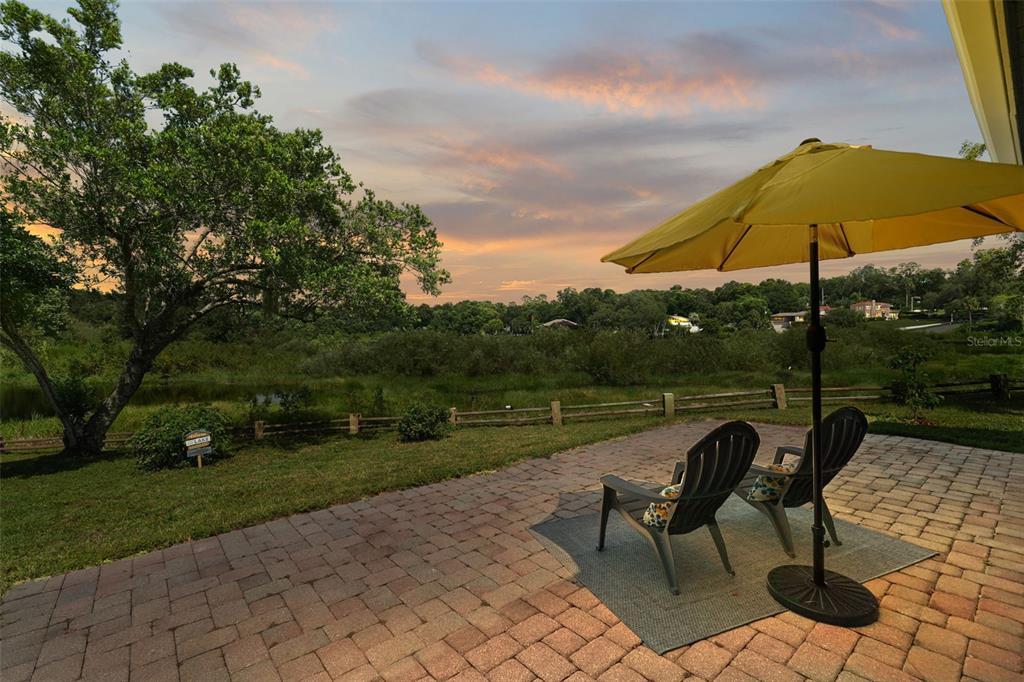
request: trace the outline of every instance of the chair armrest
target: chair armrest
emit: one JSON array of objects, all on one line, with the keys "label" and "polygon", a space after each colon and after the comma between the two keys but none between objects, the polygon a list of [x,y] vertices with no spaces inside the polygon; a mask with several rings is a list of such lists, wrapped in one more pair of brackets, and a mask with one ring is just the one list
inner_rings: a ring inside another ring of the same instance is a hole
[{"label": "chair armrest", "polygon": [[639,485],[625,480],[613,475],[606,475],[600,478],[602,485],[623,494],[649,502],[664,503],[675,503],[679,499],[675,497],[666,497],[651,491]]},{"label": "chair armrest", "polygon": [[793,475],[793,473],[779,472],[757,464],[752,464],[748,471],[757,474],[761,475],[761,474],[773,477],[788,477]]},{"label": "chair armrest", "polygon": [[686,465],[685,461],[680,461],[675,464],[674,472],[672,478],[672,485],[677,485],[681,483],[685,470]]},{"label": "chair armrest", "polygon": [[773,462],[775,464],[782,464],[786,455],[793,455],[802,457],[804,454],[804,449],[798,447],[785,446],[777,448]]}]

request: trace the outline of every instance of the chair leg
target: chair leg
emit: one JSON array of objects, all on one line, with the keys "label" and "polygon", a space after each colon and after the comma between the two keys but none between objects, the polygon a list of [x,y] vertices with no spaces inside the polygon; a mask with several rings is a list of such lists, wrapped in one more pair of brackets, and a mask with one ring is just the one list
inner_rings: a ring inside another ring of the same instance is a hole
[{"label": "chair leg", "polygon": [[768,512],[766,513],[774,526],[780,541],[784,549],[789,556],[795,558],[795,553],[791,530],[785,508],[781,504],[775,503],[766,503],[763,508]]},{"label": "chair leg", "polygon": [[822,519],[825,526],[835,545],[840,545],[842,544],[838,538],[834,522],[829,509],[824,500],[822,500],[822,508],[823,512]]},{"label": "chair leg", "polygon": [[679,595],[678,581],[675,564],[672,550],[670,537],[667,533],[659,532],[651,533],[655,548],[661,561],[672,594]]},{"label": "chair leg", "polygon": [[602,505],[600,523],[599,540],[598,551],[603,551],[605,543],[606,529],[609,515],[612,508],[616,495],[615,489],[604,487],[603,492]]},{"label": "chair leg", "polygon": [[735,572],[732,568],[729,560],[724,540],[717,522],[710,522],[707,526],[717,549],[725,569],[730,575],[735,576]]}]

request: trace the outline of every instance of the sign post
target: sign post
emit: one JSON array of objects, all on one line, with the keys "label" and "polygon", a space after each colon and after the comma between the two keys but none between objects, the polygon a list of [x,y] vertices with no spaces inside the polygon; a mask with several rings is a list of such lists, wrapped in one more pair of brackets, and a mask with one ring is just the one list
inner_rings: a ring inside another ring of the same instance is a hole
[{"label": "sign post", "polygon": [[197,464],[198,468],[202,468],[202,456],[212,453],[212,439],[210,433],[204,430],[195,430],[189,432],[184,435],[184,441],[186,448],[186,456],[189,458],[197,457]]}]

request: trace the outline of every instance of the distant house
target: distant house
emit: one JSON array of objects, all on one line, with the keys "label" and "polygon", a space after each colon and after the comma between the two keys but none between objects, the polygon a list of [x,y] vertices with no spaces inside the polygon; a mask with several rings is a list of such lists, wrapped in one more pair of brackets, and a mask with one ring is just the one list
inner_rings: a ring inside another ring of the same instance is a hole
[{"label": "distant house", "polygon": [[[805,323],[809,321],[810,313],[806,310],[802,311],[773,313],[771,316],[771,323],[774,330],[778,332],[782,332],[796,324]],[[820,310],[823,317],[831,310],[831,306],[822,306]]]},{"label": "distant house", "polygon": [[549,328],[575,329],[580,325],[570,320],[562,318],[557,318],[541,324],[542,327]]},{"label": "distant house", "polygon": [[771,323],[775,331],[780,332],[790,328],[794,324],[806,322],[806,319],[809,314],[808,311],[800,311],[796,312],[782,312],[771,314]]},{"label": "distant house", "polygon": [[666,319],[666,328],[670,328],[695,333],[700,331],[700,327],[689,318],[679,315],[669,315]]},{"label": "distant house", "polygon": [[895,320],[899,318],[899,311],[893,308],[892,304],[881,302],[874,300],[863,300],[851,304],[850,309],[856,313],[863,315],[866,319],[874,319]]}]

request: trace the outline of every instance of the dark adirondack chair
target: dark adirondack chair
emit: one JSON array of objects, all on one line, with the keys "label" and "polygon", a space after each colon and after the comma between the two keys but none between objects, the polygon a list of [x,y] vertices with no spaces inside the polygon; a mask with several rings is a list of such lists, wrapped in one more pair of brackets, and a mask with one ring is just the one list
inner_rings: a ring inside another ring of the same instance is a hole
[{"label": "dark adirondack chair", "polygon": [[[767,516],[775,529],[783,548],[791,557],[795,556],[791,530],[785,508],[798,507],[813,501],[811,442],[811,431],[807,432],[804,448],[790,447],[779,447],[772,463],[776,465],[783,464],[787,455],[799,457],[791,473],[778,472],[759,465],[753,465],[741,484],[736,490],[736,494]],[[856,407],[843,407],[828,415],[822,422],[822,487],[826,486],[846,465],[857,451],[867,433],[867,421],[865,415]],[[785,480],[778,492],[777,499],[760,501],[751,500],[747,498],[757,478],[763,476]],[[823,498],[823,523],[836,546],[841,544],[830,512]]]},{"label": "dark adirondack chair", "polygon": [[[688,450],[685,462],[676,463],[671,485],[681,485],[679,497],[661,496],[662,485],[653,490],[612,475],[602,476],[603,497],[598,551],[603,550],[609,513],[613,508],[619,511],[627,523],[642,534],[653,546],[661,562],[672,593],[679,594],[677,574],[672,552],[670,536],[687,534],[704,526],[708,528],[727,572],[735,576],[729,561],[724,541],[715,518],[716,513],[748,471],[760,443],[759,436],[750,424],[735,420],[717,428]],[[671,505],[665,527],[648,526],[643,521],[643,516],[650,503],[666,503]]]}]

